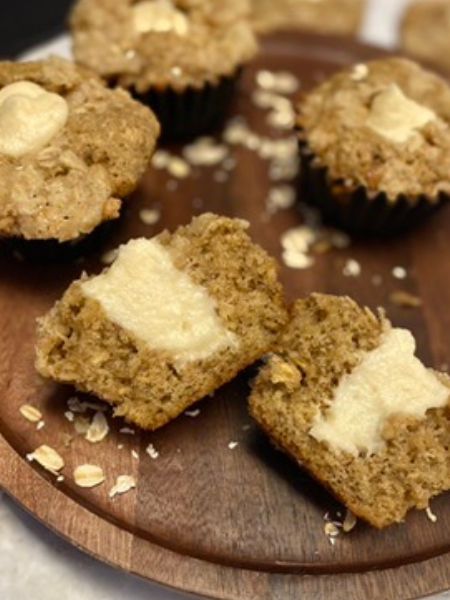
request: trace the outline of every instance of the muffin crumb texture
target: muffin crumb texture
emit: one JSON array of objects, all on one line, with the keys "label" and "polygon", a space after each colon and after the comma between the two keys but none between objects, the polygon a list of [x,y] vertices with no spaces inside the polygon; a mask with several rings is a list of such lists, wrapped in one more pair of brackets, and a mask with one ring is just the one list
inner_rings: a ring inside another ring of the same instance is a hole
[{"label": "muffin crumb texture", "polygon": [[[432,497],[450,488],[450,469],[447,458],[450,441],[450,381],[447,376],[426,369],[414,355],[415,343],[409,331],[393,328],[383,316],[377,317],[348,298],[315,294],[305,300],[298,301],[293,308],[290,322],[279,340],[275,351],[255,380],[250,400],[250,412],[278,447],[282,448],[323,484],[357,516],[380,528],[402,521],[411,508],[426,509]],[[393,378],[392,369],[400,375]]]},{"label": "muffin crumb texture", "polygon": [[0,62],[0,178],[3,183],[0,193],[0,236],[30,239],[70,241],[89,233],[102,222],[118,217],[122,199],[133,191],[148,165],[159,133],[159,124],[150,110],[136,102],[123,90],[109,90],[95,75],[65,60],[53,58],[46,61],[31,63]]},{"label": "muffin crumb texture", "polygon": [[231,379],[270,350],[280,329],[288,321],[276,264],[262,249],[252,243],[246,232],[247,223],[205,213],[173,234],[164,232],[152,240],[136,240],[121,248],[115,263],[100,276],[82,279],[72,284],[61,300],[39,323],[37,350],[37,367],[40,373],[61,382],[74,384],[80,390],[93,393],[115,406],[115,414],[146,429],[157,429]]}]

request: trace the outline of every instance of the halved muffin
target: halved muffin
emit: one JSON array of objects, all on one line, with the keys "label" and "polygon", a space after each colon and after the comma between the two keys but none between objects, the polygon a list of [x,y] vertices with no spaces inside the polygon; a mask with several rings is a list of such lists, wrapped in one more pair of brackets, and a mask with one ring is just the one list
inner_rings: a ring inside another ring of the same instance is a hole
[{"label": "halved muffin", "polygon": [[114,405],[116,414],[144,428],[153,430],[167,423],[191,405],[233,378],[237,373],[260,358],[272,347],[279,332],[288,319],[275,261],[250,240],[246,232],[248,223],[205,213],[172,234],[165,232],[152,239],[136,239],[121,247],[116,262],[97,277],[84,277],[72,284],[62,298],[48,314],[39,321],[37,349],[37,369],[43,375],[92,393]]},{"label": "halved muffin", "polygon": [[355,514],[379,529],[403,520],[411,507],[426,508],[431,498],[450,487],[450,379],[445,375],[426,369],[415,355],[415,340],[409,331],[393,327],[383,315],[375,316],[369,309],[359,307],[351,298],[316,294],[295,304],[289,324],[280,338],[275,351],[256,378],[250,400],[251,413],[271,439],[323,484]]}]

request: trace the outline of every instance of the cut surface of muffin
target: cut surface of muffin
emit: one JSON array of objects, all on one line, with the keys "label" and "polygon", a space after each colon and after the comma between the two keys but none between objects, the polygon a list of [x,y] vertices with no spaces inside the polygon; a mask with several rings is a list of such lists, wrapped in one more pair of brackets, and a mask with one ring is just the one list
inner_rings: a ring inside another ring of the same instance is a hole
[{"label": "cut surface of muffin", "polygon": [[361,24],[363,14],[366,4],[365,0],[251,0],[252,8],[252,20],[255,30],[259,33],[267,33],[278,30],[300,28],[323,33],[346,34],[353,34],[357,32]]},{"label": "cut surface of muffin", "polygon": [[278,281],[276,263],[259,247],[252,243],[246,232],[247,223],[206,213],[172,234],[165,232],[155,238],[133,240],[121,248],[114,264],[97,277],[85,277],[73,283],[58,303],[39,323],[37,350],[37,369],[45,376],[97,395],[115,406],[115,413],[146,429],[157,429],[234,377],[237,373],[263,356],[272,346],[287,317],[281,285]]},{"label": "cut surface of muffin", "polygon": [[207,84],[217,84],[221,78],[234,76],[242,65],[255,56],[257,49],[257,43],[247,17],[249,8],[247,0],[159,0],[79,0],[71,16],[71,26],[75,55],[78,62],[89,67],[106,79],[115,81],[125,88],[132,88],[139,94],[144,94],[151,89],[183,91],[187,88],[202,88]]},{"label": "cut surface of muffin", "polygon": [[159,124],[151,111],[135,101],[123,90],[111,91],[93,74],[65,60],[53,58],[45,61],[30,63],[0,62],[0,178],[3,184],[0,190],[0,236],[40,240],[74,240],[93,231],[101,223],[118,217],[122,199],[134,190],[147,167],[159,134]]},{"label": "cut surface of muffin", "polygon": [[402,521],[411,508],[427,508],[430,498],[450,488],[449,446],[450,442],[450,381],[448,377],[425,368],[415,356],[415,340],[409,331],[393,327],[382,315],[378,317],[349,298],[316,294],[295,303],[289,324],[278,341],[275,353],[271,355],[255,380],[250,400],[250,412],[271,439],[321,482],[356,515],[379,528]]}]

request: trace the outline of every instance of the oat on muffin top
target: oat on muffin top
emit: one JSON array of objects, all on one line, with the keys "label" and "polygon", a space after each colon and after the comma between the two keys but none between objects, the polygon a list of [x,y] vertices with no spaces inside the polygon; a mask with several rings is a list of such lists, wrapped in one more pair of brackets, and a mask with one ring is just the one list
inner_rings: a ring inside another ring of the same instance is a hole
[{"label": "oat on muffin top", "polygon": [[78,62],[91,68],[102,76],[116,81],[125,88],[133,88],[139,93],[146,93],[150,88],[165,89],[169,87],[180,92],[187,87],[201,88],[207,83],[216,83],[222,76],[230,76],[244,63],[253,58],[257,50],[257,42],[248,20],[249,0],[139,0],[79,0],[72,14],[71,26],[75,56]]},{"label": "oat on muffin top", "polygon": [[402,46],[405,51],[418,57],[427,60],[450,70],[450,0],[416,0],[407,10],[401,29]]},{"label": "oat on muffin top", "polygon": [[259,33],[267,33],[271,31],[289,28],[303,28],[323,33],[349,34],[357,32],[360,26],[365,5],[365,0],[251,0],[252,8],[252,20],[255,30]]},{"label": "oat on muffin top", "polygon": [[300,129],[300,137],[314,156],[317,165],[326,167],[332,180],[345,181],[347,187],[365,187],[371,197],[383,191],[392,202],[400,196],[406,196],[411,202],[424,195],[432,201],[437,200],[440,193],[450,193],[450,88],[444,80],[406,59],[391,58],[358,65],[335,75],[301,99],[298,105],[297,125]]},{"label": "oat on muffin top", "polygon": [[159,134],[159,124],[151,111],[134,100],[123,90],[110,91],[97,76],[62,59],[53,58],[42,62],[26,63],[0,62],[0,197],[0,236],[68,241],[89,233],[102,222],[118,217],[122,198],[133,191],[147,166]]}]

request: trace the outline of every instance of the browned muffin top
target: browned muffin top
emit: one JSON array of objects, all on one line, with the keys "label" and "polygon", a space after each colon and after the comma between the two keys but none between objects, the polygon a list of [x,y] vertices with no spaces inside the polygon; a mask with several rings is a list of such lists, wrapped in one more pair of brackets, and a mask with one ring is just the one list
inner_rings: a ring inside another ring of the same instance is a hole
[{"label": "browned muffin top", "polygon": [[248,0],[156,0],[79,0],[72,14],[71,23],[75,55],[78,62],[89,67],[104,77],[115,80],[124,87],[135,88],[138,93],[144,93],[152,87],[163,89],[169,87],[179,91],[189,86],[200,88],[208,82],[215,83],[220,77],[232,75],[238,67],[253,57],[257,50],[257,44],[248,19]]},{"label": "browned muffin top", "polygon": [[450,69],[450,0],[416,0],[407,10],[401,29],[402,46],[404,50],[422,59],[428,60],[446,69]]},{"label": "browned muffin top", "polygon": [[267,33],[271,31],[283,29],[302,28],[323,33],[348,34],[357,32],[361,24],[362,16],[366,4],[365,0],[251,0],[252,8],[252,20],[255,30],[259,33]]},{"label": "browned muffin top", "polygon": [[450,193],[450,89],[444,80],[406,59],[392,58],[355,66],[337,74],[305,96],[299,103],[297,123],[301,130],[299,135],[315,156],[317,166],[325,166],[332,180],[345,183],[348,188],[365,187],[371,196],[383,191],[392,202],[403,194],[413,201],[423,194],[434,202],[441,192]]},{"label": "browned muffin top", "polygon": [[0,62],[0,179],[2,183],[0,191],[0,235],[23,237],[27,239],[56,239],[60,241],[72,240],[90,232],[102,222],[118,216],[122,198],[133,191],[147,166],[159,134],[159,124],[151,111],[134,100],[123,90],[108,90],[97,76],[64,60],[55,58],[43,62],[27,63]]}]

